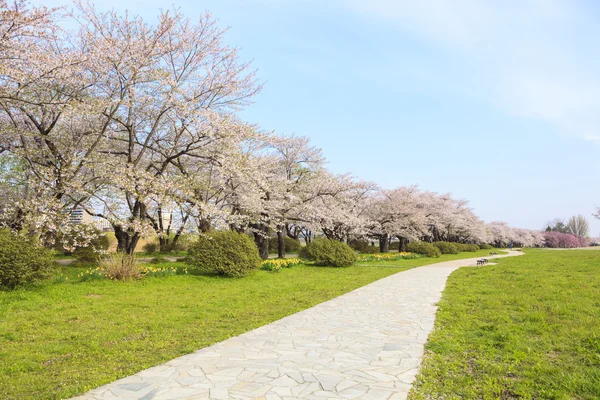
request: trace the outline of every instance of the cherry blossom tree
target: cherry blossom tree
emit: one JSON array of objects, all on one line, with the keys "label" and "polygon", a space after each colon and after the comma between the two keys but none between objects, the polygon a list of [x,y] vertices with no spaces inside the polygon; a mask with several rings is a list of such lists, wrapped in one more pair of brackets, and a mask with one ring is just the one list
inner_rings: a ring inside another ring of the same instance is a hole
[{"label": "cherry blossom tree", "polygon": [[12,224],[13,228],[42,233],[55,233],[64,222],[66,211],[81,202],[81,188],[89,183],[90,177],[87,161],[90,151],[98,141],[99,135],[88,127],[102,122],[85,119],[89,107],[83,103],[89,95],[89,87],[83,76],[86,56],[80,47],[70,45],[66,35],[55,24],[57,10],[29,7],[25,1],[18,1],[9,6],[6,2],[0,3],[0,46],[2,50],[0,60],[0,125],[3,132],[0,145],[1,150],[20,160],[26,169],[20,177],[20,184],[24,189],[19,200],[12,204],[10,214],[18,218]]},{"label": "cherry blossom tree", "polygon": [[101,183],[88,195],[101,205],[101,210],[92,213],[111,222],[121,251],[133,252],[140,237],[156,229],[164,229],[150,216],[162,214],[160,210],[152,211],[152,205],[159,208],[172,201],[179,189],[173,176],[179,173],[179,162],[185,158],[192,158],[195,162],[208,164],[224,162],[216,159],[214,143],[243,130],[230,113],[249,103],[249,99],[260,90],[253,73],[248,70],[248,64],[240,64],[237,59],[237,51],[221,43],[223,32],[209,14],[203,15],[197,24],[193,24],[177,11],[161,13],[157,26],[150,26],[138,17],[122,17],[115,12],[99,13],[89,4],[80,3],[76,17],[80,24],[79,36],[94,55],[94,63],[90,67],[90,74],[97,78],[93,85],[94,94],[108,102],[101,115],[106,118],[107,134],[97,151],[106,158],[95,170],[95,181]]},{"label": "cherry blossom tree", "polygon": [[512,244],[524,247],[542,247],[545,243],[545,235],[540,231],[516,228],[512,228],[505,222],[496,221],[488,224],[486,226],[490,236],[489,242],[497,247],[504,247]]},{"label": "cherry blossom tree", "polygon": [[378,189],[375,183],[356,179],[349,175],[324,174],[319,180],[319,190],[327,195],[321,197],[315,202],[311,204],[310,212],[314,230],[320,229],[327,238],[343,241],[355,236],[363,236],[367,234],[368,212],[372,199]]},{"label": "cherry blossom tree", "polygon": [[421,238],[426,231],[427,227],[426,213],[428,210],[421,201],[422,199],[416,186],[402,187],[391,190],[381,190],[371,203],[368,214],[368,223],[369,231],[368,236],[375,238],[379,241],[380,249],[381,253],[388,252],[390,241],[394,236],[398,237],[401,242],[405,239],[410,240]]},{"label": "cherry blossom tree", "polygon": [[336,195],[340,189],[336,186],[332,186],[333,181],[323,167],[323,158],[320,149],[310,146],[308,139],[304,137],[265,135],[260,146],[254,146],[255,153],[249,156],[249,160],[254,160],[255,164],[244,177],[237,177],[245,181],[236,195],[237,205],[232,209],[239,220],[231,222],[239,229],[245,229],[253,233],[262,257],[267,258],[271,231],[277,235],[279,257],[285,257],[285,243],[284,238],[286,234],[295,234],[299,231],[307,232],[316,219],[314,212],[322,202],[322,198]]},{"label": "cherry blossom tree", "polygon": [[467,201],[463,199],[453,199],[450,194],[439,194],[431,192],[424,192],[423,198],[428,210],[427,214],[430,236],[431,241],[451,241],[458,242],[479,243],[484,242],[487,237],[483,222],[479,219],[468,205]]},{"label": "cherry blossom tree", "polygon": [[307,213],[307,206],[319,197],[327,194],[317,182],[323,175],[323,166],[324,160],[321,149],[310,145],[308,138],[304,137],[288,136],[290,137],[281,137],[273,141],[271,146],[276,159],[273,176],[272,195],[276,196],[278,203],[275,210],[277,222],[275,228],[277,235],[278,255],[281,259],[285,257],[285,235],[292,231],[291,224],[297,227],[301,224],[308,222],[309,218],[304,217]]},{"label": "cherry blossom tree", "polygon": [[61,216],[60,208],[83,205],[90,214],[107,219],[113,225],[120,250],[132,252],[141,236],[157,230],[163,231],[161,209],[187,199],[177,185],[187,181],[177,177],[181,175],[180,162],[185,158],[208,165],[225,163],[218,142],[241,139],[237,134],[247,130],[232,114],[261,89],[247,63],[239,63],[236,50],[221,43],[223,32],[209,14],[203,15],[197,24],[193,24],[177,11],[160,13],[158,24],[151,26],[138,17],[120,16],[115,12],[99,13],[89,3],[79,2],[76,13],[70,16],[81,24],[78,32],[63,32],[48,22],[52,12],[31,11],[31,19],[14,13],[8,16],[18,23],[32,21],[37,24],[20,36],[4,26],[13,26],[3,12],[2,30],[7,33],[1,44],[25,42],[20,46],[12,46],[16,55],[3,62],[0,97],[1,123],[8,134],[3,139],[2,148],[25,160],[28,166],[31,192],[49,201],[43,208]]}]

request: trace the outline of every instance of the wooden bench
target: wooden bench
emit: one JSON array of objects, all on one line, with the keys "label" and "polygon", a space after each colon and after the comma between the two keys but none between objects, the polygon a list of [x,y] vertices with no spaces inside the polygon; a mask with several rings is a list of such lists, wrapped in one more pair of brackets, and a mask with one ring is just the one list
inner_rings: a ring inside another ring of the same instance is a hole
[{"label": "wooden bench", "polygon": [[498,255],[498,253],[496,252],[490,252],[489,255],[493,256],[494,255]]},{"label": "wooden bench", "polygon": [[477,261],[477,266],[484,265],[488,264],[488,260],[486,259],[480,259],[478,260]]}]

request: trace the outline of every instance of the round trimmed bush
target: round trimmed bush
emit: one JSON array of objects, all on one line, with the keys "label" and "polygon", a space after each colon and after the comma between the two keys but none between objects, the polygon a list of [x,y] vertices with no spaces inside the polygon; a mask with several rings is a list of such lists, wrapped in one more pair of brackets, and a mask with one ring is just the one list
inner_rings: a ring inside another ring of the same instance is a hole
[{"label": "round trimmed bush", "polygon": [[200,236],[197,241],[190,246],[185,261],[191,268],[199,271],[234,277],[243,276],[255,269],[259,267],[262,261],[259,255],[257,246],[249,236],[232,231],[216,231]]},{"label": "round trimmed bush", "polygon": [[299,257],[310,261],[313,261],[317,265],[339,267],[344,267],[353,265],[357,259],[356,255],[353,249],[346,244],[337,240],[321,239],[316,239],[300,250]]},{"label": "round trimmed bush", "polygon": [[457,246],[453,243],[441,241],[437,242],[434,242],[433,245],[439,249],[441,254],[458,254],[459,252]]},{"label": "round trimmed bush", "polygon": [[11,289],[28,284],[35,283],[50,276],[55,269],[55,265],[52,259],[49,251],[41,246],[32,239],[19,236],[10,232],[9,230],[0,230],[0,289]]},{"label": "round trimmed bush", "polygon": [[465,244],[461,243],[453,243],[459,252],[463,252],[467,251],[466,246]]},{"label": "round trimmed bush", "polygon": [[476,252],[480,250],[479,246],[474,244],[467,244],[463,246],[465,246],[465,250],[463,251],[470,252]]},{"label": "round trimmed bush", "polygon": [[487,244],[480,244],[478,245],[479,249],[484,250],[488,250],[494,248],[491,245]]},{"label": "round trimmed bush", "polygon": [[434,257],[436,258],[440,256],[440,251],[437,247],[430,243],[426,242],[419,241],[415,241],[407,244],[407,251],[409,252],[423,255],[427,257]]}]

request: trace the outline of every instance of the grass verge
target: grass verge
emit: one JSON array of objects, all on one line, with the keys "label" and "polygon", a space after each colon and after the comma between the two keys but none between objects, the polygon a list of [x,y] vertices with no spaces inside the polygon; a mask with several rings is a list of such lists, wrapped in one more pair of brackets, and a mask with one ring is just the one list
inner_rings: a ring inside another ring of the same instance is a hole
[{"label": "grass verge", "polygon": [[423,364],[410,398],[414,399],[600,399],[600,251],[563,251],[527,250],[526,256],[498,260],[498,265],[481,268],[461,268],[451,275],[439,305],[434,331],[430,335]]}]

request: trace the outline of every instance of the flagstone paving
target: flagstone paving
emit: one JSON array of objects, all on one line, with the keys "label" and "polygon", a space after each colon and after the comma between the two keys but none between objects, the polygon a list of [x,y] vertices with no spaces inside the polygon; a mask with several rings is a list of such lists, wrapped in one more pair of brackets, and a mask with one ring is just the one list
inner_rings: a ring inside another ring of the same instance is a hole
[{"label": "flagstone paving", "polygon": [[[76,398],[82,400],[135,399],[139,400],[246,399],[280,400],[297,399],[367,399],[378,400],[405,399],[417,374],[427,338],[433,328],[437,303],[450,273],[462,266],[475,266],[477,258],[440,263],[408,270],[380,280],[336,298],[241,335],[224,341],[96,389]],[[491,257],[495,258],[524,254],[513,250],[510,254]]]}]

